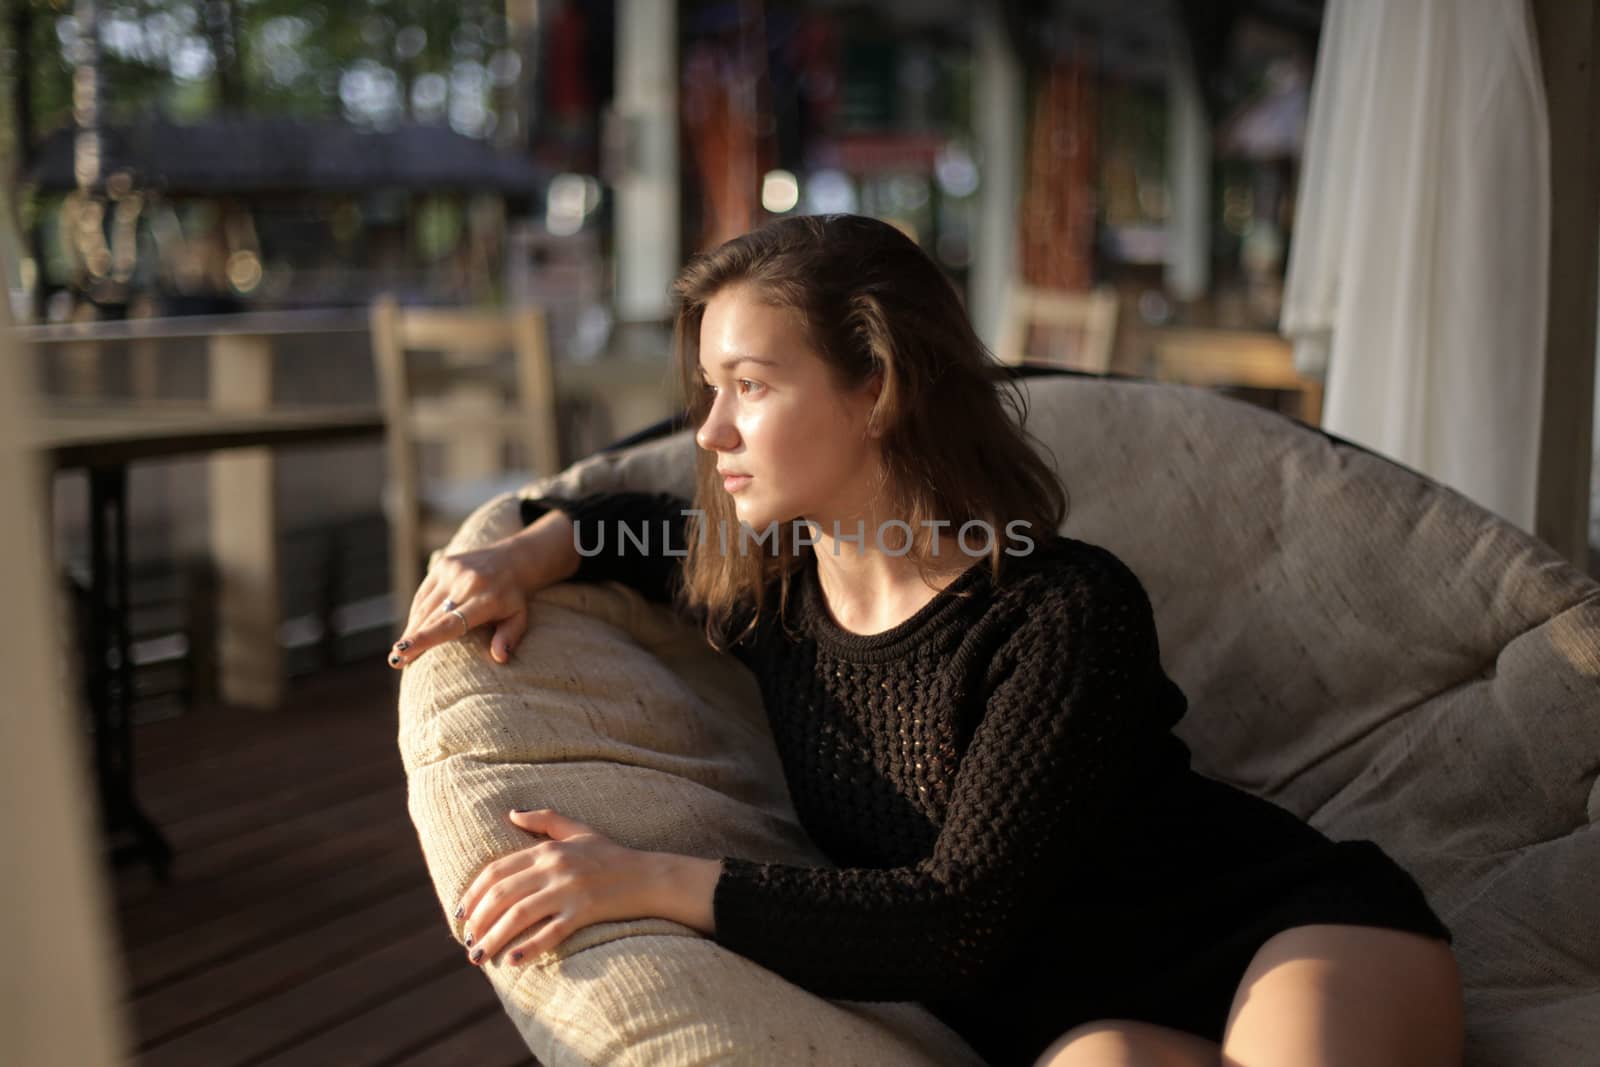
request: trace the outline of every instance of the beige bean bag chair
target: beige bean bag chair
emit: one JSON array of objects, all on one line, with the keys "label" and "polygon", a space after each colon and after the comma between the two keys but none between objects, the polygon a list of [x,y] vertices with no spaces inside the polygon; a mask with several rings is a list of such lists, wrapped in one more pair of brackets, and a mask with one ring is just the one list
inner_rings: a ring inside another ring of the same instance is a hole
[{"label": "beige bean bag chair", "polygon": [[[1199,770],[1277,801],[1335,838],[1373,838],[1414,873],[1453,932],[1467,987],[1469,1064],[1568,1067],[1600,1061],[1600,800],[1600,588],[1539,542],[1422,476],[1272,413],[1190,388],[1066,376],[1026,379],[1030,431],[1055,458],[1074,501],[1064,532],[1112,548],[1138,573],[1153,599],[1167,669],[1192,700],[1181,730]],[[534,598],[530,631],[510,666],[489,663],[483,633],[430,652],[404,673],[398,737],[410,785],[409,807],[448,922],[458,897],[487,861],[530,843],[504,816],[512,806],[553,807],[634,848],[826,865],[796,824],[752,679],[736,661],[707,650],[694,627],[619,585],[565,583]],[[957,1036],[917,1004],[826,1001],[672,921],[647,919],[588,927],[533,964],[485,963],[485,974],[542,1064],[967,1064],[978,1060]],[[631,488],[690,492],[693,443],[686,432],[582,462],[525,494]],[[458,532],[454,550],[500,537],[519,526],[515,497],[488,502]]]}]

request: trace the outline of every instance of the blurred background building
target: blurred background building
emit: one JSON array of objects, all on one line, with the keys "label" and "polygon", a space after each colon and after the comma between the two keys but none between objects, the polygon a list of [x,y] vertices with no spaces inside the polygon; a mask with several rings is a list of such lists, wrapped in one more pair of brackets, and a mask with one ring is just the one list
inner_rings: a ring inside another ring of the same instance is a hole
[{"label": "blurred background building", "polygon": [[[272,345],[270,379],[254,402],[376,404],[380,391],[368,309],[385,294],[407,307],[542,310],[554,378],[560,462],[571,462],[675,409],[666,373],[669,282],[686,257],[777,216],[852,211],[888,219],[914,237],[948,274],[999,357],[1206,384],[1317,423],[1323,383],[1298,373],[1278,329],[1323,8],[1322,0],[1018,0],[978,5],[942,0],[13,0],[0,27],[0,141],[4,163],[0,242],[15,321],[30,325],[38,381],[52,397],[168,402],[214,398],[215,336],[243,331]],[[393,623],[384,600],[385,453],[376,443],[318,456],[283,455],[273,473],[284,571],[282,637],[293,671],[374,651]],[[179,602],[203,600],[209,494],[200,456],[132,469],[130,556]],[[56,529],[68,570],[87,552],[83,493],[68,474],[56,480]],[[189,637],[146,649],[193,649],[197,628],[173,605],[150,638],[179,625]]]},{"label": "blurred background building", "polygon": [[[9,221],[22,241],[20,312],[31,320],[363,304],[375,289],[400,288],[415,300],[489,302],[519,298],[504,286],[513,230],[541,263],[596,257],[604,281],[640,237],[617,226],[616,187],[674,160],[673,183],[681,254],[708,247],[778,214],[851,210],[892,219],[916,236],[964,289],[974,284],[986,186],[1013,182],[1027,224],[1011,219],[1026,280],[1052,289],[1116,284],[1136,322],[1193,321],[1267,330],[1274,327],[1321,10],[1320,0],[1170,5],[1161,0],[971,5],[950,0],[630,3],[517,0],[462,4],[360,0],[339,4],[164,0],[87,4],[18,0],[6,20],[5,156],[16,193]],[[659,122],[628,93],[651,61],[672,66],[671,153],[652,145]],[[1014,106],[997,113],[985,88],[997,79],[1015,81]],[[99,40],[91,46],[77,30],[85,6],[97,12]],[[99,100],[92,127],[73,108],[92,84]],[[90,203],[79,203],[82,168],[92,167]],[[611,289],[581,295],[607,308]]]}]

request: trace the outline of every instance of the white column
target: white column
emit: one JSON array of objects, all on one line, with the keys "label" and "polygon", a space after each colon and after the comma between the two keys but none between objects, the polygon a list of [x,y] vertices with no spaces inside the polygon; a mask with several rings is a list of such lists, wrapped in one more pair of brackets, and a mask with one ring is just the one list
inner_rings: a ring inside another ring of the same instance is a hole
[{"label": "white column", "polygon": [[614,108],[622,133],[622,152],[614,183],[616,239],[616,311],[622,321],[661,320],[670,314],[669,288],[681,264],[678,122],[676,0],[618,0],[616,12],[616,79]]},{"label": "white column", "polygon": [[1204,296],[1210,284],[1209,210],[1211,150],[1208,119],[1187,48],[1176,39],[1170,47],[1168,66],[1169,121],[1168,126],[1169,187],[1168,252],[1164,275],[1168,290],[1177,300],[1190,301]]},{"label": "white column", "polygon": [[996,5],[984,4],[974,18],[974,120],[981,179],[968,297],[969,314],[980,337],[992,348],[998,339],[1007,287],[1017,268],[1016,232],[1021,183],[1025,110],[1021,66],[1008,38]]}]

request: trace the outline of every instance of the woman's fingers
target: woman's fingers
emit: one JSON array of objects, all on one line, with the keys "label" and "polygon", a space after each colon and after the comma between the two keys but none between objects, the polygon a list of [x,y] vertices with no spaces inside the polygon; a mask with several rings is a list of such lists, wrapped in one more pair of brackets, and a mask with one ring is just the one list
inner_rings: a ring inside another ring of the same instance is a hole
[{"label": "woman's fingers", "polygon": [[474,949],[482,946],[487,936],[506,910],[542,886],[543,879],[535,875],[533,868],[536,858],[536,846],[531,846],[500,858],[486,866],[473,881],[462,898],[455,916],[463,920],[463,934],[470,956]]},{"label": "woman's fingers", "polygon": [[[534,889],[539,878],[530,871],[514,879],[522,893],[508,904],[482,934],[476,945],[467,951],[469,960],[480,965],[498,955],[514,941],[531,932],[533,937],[526,939],[536,944],[558,944],[569,933],[567,921],[560,911],[559,893],[548,887]],[[530,953],[528,945],[518,945],[516,963],[546,950],[536,947]]]},{"label": "woman's fingers", "polygon": [[418,587],[409,606],[407,616],[402,633],[402,639],[417,627],[435,596],[437,577],[429,573]]},{"label": "woman's fingers", "polygon": [[396,643],[390,657],[391,666],[400,667],[412,662],[425,651],[440,644],[459,639],[477,627],[491,621],[492,606],[482,597],[471,597],[457,605],[453,600],[443,599],[421,627]]},{"label": "woman's fingers", "polygon": [[516,648],[525,634],[527,626],[527,611],[524,607],[501,622],[496,628],[491,641],[490,654],[495,661],[502,664],[508,663]]},{"label": "woman's fingers", "polygon": [[504,543],[439,559],[414,597],[405,630],[392,648],[388,658],[391,667],[403,668],[432,646],[457,639],[478,626],[498,623],[490,651],[491,657],[505,664],[526,630],[526,598],[515,566],[514,549]]},{"label": "woman's fingers", "polygon": [[424,623],[437,613],[438,608],[446,599],[446,583],[438,573],[431,571],[419,587],[412,603],[404,631],[391,648],[388,660],[392,667],[399,668],[413,660],[420,650],[416,646],[417,635]]}]

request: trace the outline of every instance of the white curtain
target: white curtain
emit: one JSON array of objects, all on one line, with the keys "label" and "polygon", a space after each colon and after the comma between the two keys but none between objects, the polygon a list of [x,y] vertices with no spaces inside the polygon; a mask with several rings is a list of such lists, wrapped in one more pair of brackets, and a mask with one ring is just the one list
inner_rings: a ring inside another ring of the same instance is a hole
[{"label": "white curtain", "polygon": [[1326,380],[1323,427],[1422,471],[1531,532],[1543,386],[1550,214],[1548,123],[1531,13],[1525,0],[1330,0],[1325,10],[1281,322],[1301,373]]}]

